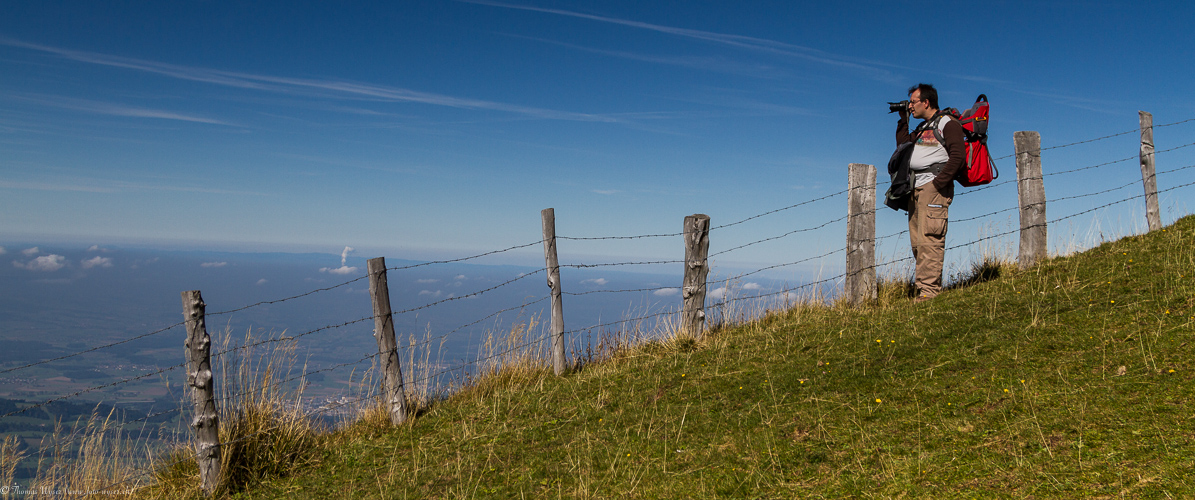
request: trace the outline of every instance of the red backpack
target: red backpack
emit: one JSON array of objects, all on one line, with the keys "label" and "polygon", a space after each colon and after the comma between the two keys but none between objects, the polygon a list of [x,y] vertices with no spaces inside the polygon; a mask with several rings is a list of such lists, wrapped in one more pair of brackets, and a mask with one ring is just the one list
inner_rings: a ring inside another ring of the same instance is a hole
[{"label": "red backpack", "polygon": [[980,94],[972,107],[966,111],[961,113],[956,109],[946,107],[943,111],[959,120],[964,130],[966,146],[966,162],[959,170],[955,177],[956,181],[963,186],[968,187],[983,185],[989,183],[1000,175],[993,161],[986,143],[989,108],[988,100],[985,94]]}]

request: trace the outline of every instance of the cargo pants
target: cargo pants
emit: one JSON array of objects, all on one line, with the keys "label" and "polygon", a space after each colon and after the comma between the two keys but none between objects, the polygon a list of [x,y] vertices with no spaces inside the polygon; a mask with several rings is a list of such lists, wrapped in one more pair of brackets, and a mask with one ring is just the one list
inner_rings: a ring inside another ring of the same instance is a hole
[{"label": "cargo pants", "polygon": [[909,228],[912,252],[916,262],[914,284],[919,298],[928,299],[937,296],[941,291],[946,236],[948,224],[948,209],[953,197],[953,183],[941,194],[931,182],[914,189],[909,204]]}]

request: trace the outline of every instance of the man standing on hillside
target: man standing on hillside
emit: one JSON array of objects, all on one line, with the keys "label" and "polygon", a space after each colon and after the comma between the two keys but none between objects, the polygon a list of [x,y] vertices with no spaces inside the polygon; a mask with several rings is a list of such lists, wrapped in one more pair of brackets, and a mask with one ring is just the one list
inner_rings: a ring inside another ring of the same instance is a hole
[{"label": "man standing on hillside", "polygon": [[[915,273],[916,303],[934,298],[941,291],[945,244],[948,218],[948,208],[952,201],[955,175],[965,160],[966,150],[963,128],[959,122],[939,110],[937,91],[932,85],[922,83],[909,88],[909,107],[900,113],[896,135],[897,145],[916,140],[909,162],[914,188],[908,207],[908,220],[912,250],[916,263]],[[910,114],[923,121],[910,135],[908,128]]]}]

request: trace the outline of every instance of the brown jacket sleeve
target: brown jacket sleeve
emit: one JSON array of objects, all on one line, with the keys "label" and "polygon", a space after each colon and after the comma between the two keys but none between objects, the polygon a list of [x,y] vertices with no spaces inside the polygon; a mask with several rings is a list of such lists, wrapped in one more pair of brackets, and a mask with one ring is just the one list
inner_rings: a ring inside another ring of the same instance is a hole
[{"label": "brown jacket sleeve", "polygon": [[898,146],[910,140],[910,136],[908,128],[909,122],[908,117],[904,117],[899,119],[896,132],[896,142]]},{"label": "brown jacket sleeve", "polygon": [[943,130],[944,146],[948,153],[948,161],[935,178],[933,182],[936,189],[941,192],[952,186],[954,177],[966,160],[966,148],[963,128],[957,120],[951,118]]}]

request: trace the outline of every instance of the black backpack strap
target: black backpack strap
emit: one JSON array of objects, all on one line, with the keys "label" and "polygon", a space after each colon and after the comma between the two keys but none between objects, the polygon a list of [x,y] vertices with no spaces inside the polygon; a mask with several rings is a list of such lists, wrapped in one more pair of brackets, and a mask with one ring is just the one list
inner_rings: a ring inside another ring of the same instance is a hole
[{"label": "black backpack strap", "polygon": [[950,115],[940,111],[936,115],[926,122],[940,145],[945,148],[944,137],[938,126],[942,119],[949,119]]}]

